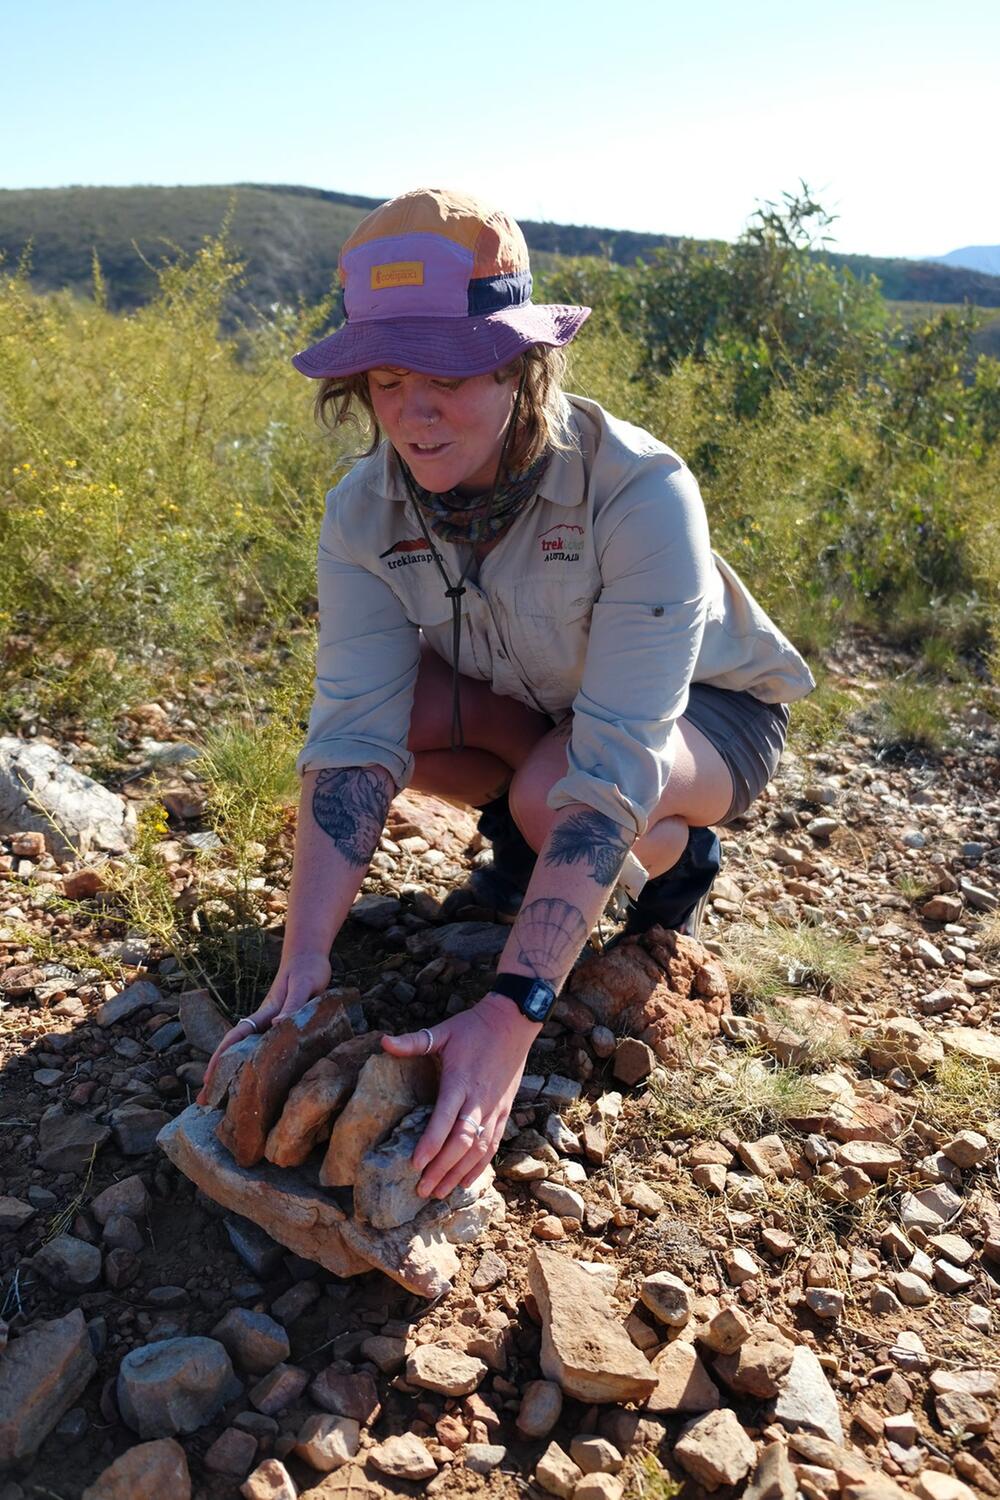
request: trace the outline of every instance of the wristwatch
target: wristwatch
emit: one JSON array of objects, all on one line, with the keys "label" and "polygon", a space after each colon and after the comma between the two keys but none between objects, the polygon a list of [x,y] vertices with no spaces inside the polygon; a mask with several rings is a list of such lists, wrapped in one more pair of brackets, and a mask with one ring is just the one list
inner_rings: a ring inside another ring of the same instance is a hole
[{"label": "wristwatch", "polygon": [[491,986],[491,991],[505,996],[513,1000],[523,1014],[534,1023],[543,1023],[549,1014],[556,1000],[556,990],[544,980],[511,973],[500,972]]}]

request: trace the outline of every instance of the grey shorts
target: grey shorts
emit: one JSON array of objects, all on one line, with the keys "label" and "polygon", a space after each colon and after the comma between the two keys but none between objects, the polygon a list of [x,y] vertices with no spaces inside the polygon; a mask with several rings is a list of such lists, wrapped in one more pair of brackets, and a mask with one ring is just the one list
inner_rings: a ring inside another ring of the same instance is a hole
[{"label": "grey shorts", "polygon": [[767,704],[745,691],[726,690],[702,683],[693,683],[690,688],[689,701],[682,717],[695,726],[719,752],[731,773],[734,789],[733,799],[726,813],[717,823],[720,827],[745,812],[775,774],[785,741],[789,719],[789,705],[781,703]]}]

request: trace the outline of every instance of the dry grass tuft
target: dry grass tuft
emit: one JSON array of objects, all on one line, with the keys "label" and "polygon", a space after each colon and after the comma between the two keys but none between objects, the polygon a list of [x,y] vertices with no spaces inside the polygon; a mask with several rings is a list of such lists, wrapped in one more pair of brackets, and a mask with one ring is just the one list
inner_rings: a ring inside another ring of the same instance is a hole
[{"label": "dry grass tuft", "polygon": [[674,1500],[683,1488],[682,1484],[671,1477],[654,1453],[645,1452],[629,1460],[624,1500]]},{"label": "dry grass tuft", "polygon": [[732,992],[746,1000],[766,1004],[792,985],[810,990],[836,1003],[851,1002],[878,972],[875,957],[856,941],[805,923],[790,928],[773,921],[761,928],[749,923],[732,924],[721,936],[724,963]]},{"label": "dry grass tuft", "polygon": [[991,961],[1000,958],[1000,910],[995,910],[985,917],[977,931],[980,953],[983,958]]},{"label": "dry grass tuft", "polygon": [[683,1069],[652,1078],[651,1091],[655,1103],[649,1119],[660,1135],[713,1138],[726,1127],[747,1138],[784,1129],[787,1119],[803,1116],[818,1106],[822,1097],[808,1078],[795,1068],[782,1066],[754,1046],[723,1064]]},{"label": "dry grass tuft", "polygon": [[920,1081],[914,1091],[914,1101],[922,1118],[937,1129],[952,1131],[967,1128],[977,1129],[994,1140],[999,1132],[997,1122],[1000,1117],[1000,1075],[991,1072],[986,1066],[966,1060],[953,1053],[946,1055],[936,1068],[931,1081]]}]

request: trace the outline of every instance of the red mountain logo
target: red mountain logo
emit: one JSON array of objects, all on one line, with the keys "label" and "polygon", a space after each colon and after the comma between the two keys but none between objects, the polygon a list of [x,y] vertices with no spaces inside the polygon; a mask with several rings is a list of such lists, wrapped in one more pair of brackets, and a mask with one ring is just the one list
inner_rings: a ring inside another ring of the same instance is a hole
[{"label": "red mountain logo", "polygon": [[580,546],[576,538],[583,536],[583,526],[570,524],[551,528],[537,537],[541,544],[541,549],[547,561],[550,555],[560,556],[568,560],[578,560],[579,556],[578,550],[569,551],[568,549],[576,549]]},{"label": "red mountain logo", "polygon": [[402,539],[393,544],[381,554],[379,558],[385,558],[395,553],[404,553],[429,550],[427,540],[422,538]]},{"label": "red mountain logo", "polygon": [[[441,561],[441,553],[431,547],[425,538],[400,539],[394,543],[380,555],[380,559],[387,560],[387,568],[391,570],[418,563],[431,563],[435,557]],[[397,556],[392,554],[403,554]]]}]

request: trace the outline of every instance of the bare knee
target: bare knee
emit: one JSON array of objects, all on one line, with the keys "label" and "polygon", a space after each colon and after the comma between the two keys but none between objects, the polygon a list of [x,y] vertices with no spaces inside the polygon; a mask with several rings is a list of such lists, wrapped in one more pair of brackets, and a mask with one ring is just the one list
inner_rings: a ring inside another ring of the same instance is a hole
[{"label": "bare knee", "polygon": [[555,810],[548,806],[547,797],[559,773],[549,763],[550,756],[542,754],[531,754],[515,772],[508,791],[509,806],[514,820],[526,840],[533,849],[539,851],[547,838],[555,816]]},{"label": "bare knee", "polygon": [[646,832],[633,846],[633,852],[646,869],[650,877],[656,877],[674,866],[682,856],[687,845],[689,834],[689,825],[685,819],[679,816],[667,816],[648,826]]}]

